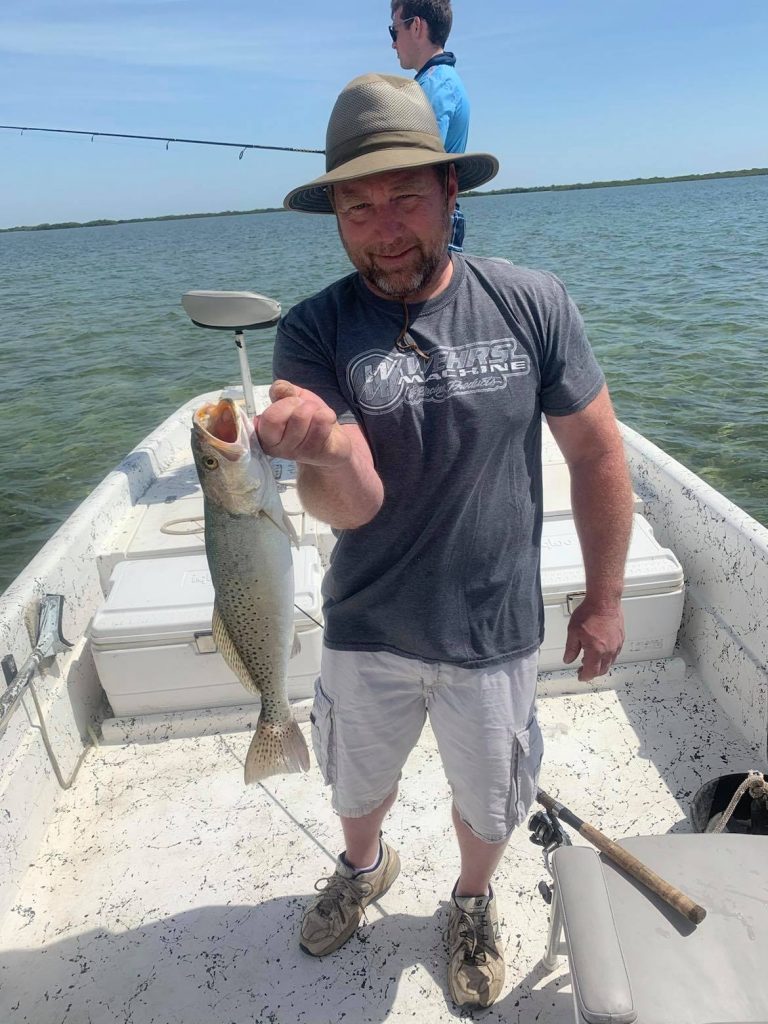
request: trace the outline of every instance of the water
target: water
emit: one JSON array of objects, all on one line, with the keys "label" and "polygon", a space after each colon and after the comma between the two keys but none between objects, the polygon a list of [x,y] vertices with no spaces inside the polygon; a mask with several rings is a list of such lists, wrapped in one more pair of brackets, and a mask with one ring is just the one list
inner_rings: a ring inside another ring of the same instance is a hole
[{"label": "water", "polygon": [[[189,397],[238,379],[238,363],[230,335],[194,328],[179,305],[182,292],[194,288],[253,290],[278,298],[286,308],[349,270],[331,217],[273,214],[0,235],[0,371],[4,399],[0,406],[0,590],[4,589],[60,523],[130,448]],[[768,271],[766,260],[768,176],[606,189],[464,199],[468,223],[467,250],[557,272],[578,301],[621,419],[661,446],[764,523],[768,524],[768,392],[764,365],[768,349]],[[254,382],[269,382],[274,329],[248,338]]]}]

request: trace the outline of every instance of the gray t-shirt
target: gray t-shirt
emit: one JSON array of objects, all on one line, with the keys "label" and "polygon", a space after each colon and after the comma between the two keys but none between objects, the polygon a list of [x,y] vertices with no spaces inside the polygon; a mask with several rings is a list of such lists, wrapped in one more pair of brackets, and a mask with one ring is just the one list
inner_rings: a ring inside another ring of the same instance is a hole
[{"label": "gray t-shirt", "polygon": [[324,584],[327,645],[340,650],[386,651],[430,662],[448,662],[468,667],[490,665],[535,651],[544,636],[539,564],[542,515],[541,414],[568,415],[585,408],[599,393],[604,379],[587,341],[581,316],[559,280],[549,273],[527,270],[504,261],[453,254],[453,275],[448,288],[432,300],[408,306],[409,335],[428,358],[394,347],[405,321],[403,303],[375,297],[356,272],[292,308],[278,326],[273,375],[314,391],[333,408],[341,422],[358,422],[367,438],[384,488],[384,504],[373,521],[355,530],[340,531]]}]

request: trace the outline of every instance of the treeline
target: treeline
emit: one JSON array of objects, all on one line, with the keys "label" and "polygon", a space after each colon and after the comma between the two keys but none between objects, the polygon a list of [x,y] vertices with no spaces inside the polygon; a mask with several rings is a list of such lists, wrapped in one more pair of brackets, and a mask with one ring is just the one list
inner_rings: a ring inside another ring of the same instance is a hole
[{"label": "treeline", "polygon": [[227,216],[234,216],[278,212],[282,212],[282,207],[278,208],[262,208],[250,210],[229,210],[216,212],[179,214],[139,218],[109,219],[98,219],[85,222],[66,222],[46,223],[30,226],[22,226],[0,229],[0,233],[19,231],[32,231],[55,230],[73,228],[110,226],[122,224],[193,219]]},{"label": "treeline", "polygon": [[469,192],[464,194],[471,196],[482,196],[572,190],[615,187],[701,180],[762,175],[768,174],[768,168],[752,168],[748,169],[673,176],[663,176],[617,180],[609,180],[567,184],[526,187],[514,187],[485,191]]},{"label": "treeline", "polygon": [[[598,181],[567,184],[525,187],[513,187],[481,191],[471,191],[463,194],[467,196],[477,197],[527,193],[616,187],[751,176],[768,174],[768,168],[753,168],[747,169],[672,176]],[[35,231],[107,226],[122,224],[180,220],[227,216],[240,216],[265,213],[284,212],[281,206],[248,210],[229,210],[210,213],[191,213],[139,218],[113,219],[100,219],[83,222],[70,222],[44,223],[32,226],[22,226],[0,229],[0,233],[19,231]]]}]

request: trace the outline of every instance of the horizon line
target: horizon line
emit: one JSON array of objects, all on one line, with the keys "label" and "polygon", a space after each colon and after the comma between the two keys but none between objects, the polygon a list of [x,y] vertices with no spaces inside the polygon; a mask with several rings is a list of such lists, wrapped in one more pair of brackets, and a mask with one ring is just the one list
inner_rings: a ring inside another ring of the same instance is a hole
[{"label": "horizon line", "polygon": [[[484,191],[471,190],[460,194],[466,197],[479,197],[554,191],[578,190],[680,182],[685,181],[768,175],[768,167],[669,176],[656,176],[645,178],[620,179],[535,186],[515,186]],[[0,233],[64,230],[74,228],[113,226],[122,224],[232,216],[242,216],[265,213],[288,212],[282,207],[265,207],[246,210],[236,210],[160,215],[145,217],[108,219],[102,218],[81,222],[68,221],[58,222],[45,222],[35,225],[21,225],[0,229]]]}]

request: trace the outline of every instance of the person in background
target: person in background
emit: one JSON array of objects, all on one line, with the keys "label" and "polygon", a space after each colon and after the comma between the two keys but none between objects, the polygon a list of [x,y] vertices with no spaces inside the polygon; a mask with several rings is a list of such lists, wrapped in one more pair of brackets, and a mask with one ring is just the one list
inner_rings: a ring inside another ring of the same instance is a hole
[{"label": "person in background", "polygon": [[[454,54],[444,49],[452,24],[451,0],[391,0],[392,23],[389,29],[393,47],[396,51],[402,68],[416,70],[415,78],[425,92],[435,113],[446,151],[452,153],[464,153],[467,147],[470,113],[470,104],[464,85],[455,67],[456,59]],[[453,231],[449,246],[454,251],[462,251],[466,227],[464,214],[457,202],[453,216]]]},{"label": "person in background", "polygon": [[401,771],[429,716],[450,789],[460,871],[450,896],[447,931],[449,992],[458,1007],[488,1006],[498,998],[506,973],[492,878],[514,829],[525,821],[536,791],[543,746],[535,708],[538,654],[544,625],[540,572],[543,509],[541,439],[543,412],[570,468],[573,508],[586,569],[586,594],[570,616],[564,661],[583,656],[579,677],[587,680],[608,672],[623,644],[623,571],[631,524],[631,491],[622,443],[602,373],[589,346],[578,310],[555,275],[447,250],[456,195],[493,179],[499,164],[490,153],[447,154],[425,92],[409,77],[368,74],[355,79],[339,94],[326,131],[326,174],[288,193],[287,209],[336,216],[338,232],[355,271],[293,307],[277,327],[270,404],[255,423],[265,453],[297,461],[299,498],[310,513],[333,527],[338,539],[323,584],[326,635],[311,717],[314,753],[342,827],[346,847],[301,920],[300,946],[314,957],[333,953],[354,935],[367,905],[383,896],[400,874],[399,853],[380,837],[383,821],[396,799]]}]

